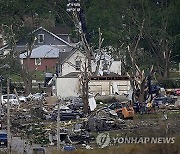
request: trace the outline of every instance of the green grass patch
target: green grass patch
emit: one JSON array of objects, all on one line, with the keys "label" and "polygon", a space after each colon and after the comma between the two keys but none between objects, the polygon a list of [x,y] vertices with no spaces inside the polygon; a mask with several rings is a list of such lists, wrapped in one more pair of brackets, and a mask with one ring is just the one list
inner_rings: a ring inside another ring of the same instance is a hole
[{"label": "green grass patch", "polygon": [[22,82],[23,80],[21,76],[19,75],[13,74],[9,77],[11,78],[13,82]]},{"label": "green grass patch", "polygon": [[36,71],[33,75],[33,80],[40,81],[44,81],[45,75],[44,77],[44,72],[42,71]]}]

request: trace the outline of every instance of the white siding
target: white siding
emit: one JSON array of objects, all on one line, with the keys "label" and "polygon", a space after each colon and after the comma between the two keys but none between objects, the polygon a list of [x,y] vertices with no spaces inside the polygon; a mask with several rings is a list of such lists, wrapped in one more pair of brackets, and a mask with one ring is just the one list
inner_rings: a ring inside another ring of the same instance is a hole
[{"label": "white siding", "polygon": [[[63,63],[62,68],[62,76],[63,76],[72,72],[80,72],[76,70],[75,67],[76,61],[77,59],[82,61],[82,65],[83,63],[84,65],[85,57],[80,51],[76,51],[72,56]],[[75,66],[72,66],[73,65]]]},{"label": "white siding", "polygon": [[63,97],[78,96],[79,94],[79,79],[77,78],[57,78],[56,84],[57,90],[57,96]]},{"label": "white siding", "polygon": [[111,67],[110,68],[110,72],[116,73],[120,75],[121,75],[121,61],[113,61]]}]

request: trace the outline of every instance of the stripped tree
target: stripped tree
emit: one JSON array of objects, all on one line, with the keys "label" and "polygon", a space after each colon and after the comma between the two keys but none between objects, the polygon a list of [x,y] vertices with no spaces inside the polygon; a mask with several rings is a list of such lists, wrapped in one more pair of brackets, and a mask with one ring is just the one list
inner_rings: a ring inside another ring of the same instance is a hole
[{"label": "stripped tree", "polygon": [[[80,43],[78,47],[77,45],[77,49],[81,51],[83,53],[85,53],[85,61],[80,72],[79,80],[80,82],[82,97],[84,104],[84,113],[88,114],[88,107],[89,101],[88,103],[89,95],[89,82],[91,78],[93,72],[92,71],[92,60],[94,55],[94,51],[92,46],[91,46],[87,40],[87,35],[83,29],[83,27],[80,14],[80,0],[74,1],[72,0],[72,4],[70,1],[67,5],[67,11],[72,12],[72,20],[78,33],[80,37]],[[101,48],[103,41],[102,34],[99,27],[99,40],[98,53],[100,56],[100,57],[102,56],[102,52]],[[98,74],[100,62],[101,58],[97,61],[97,63],[95,72],[96,76]]]},{"label": "stripped tree", "polygon": [[144,103],[147,98],[147,96],[149,92],[149,88],[147,83],[149,78],[152,76],[153,72],[153,64],[148,71],[148,69],[147,69],[145,74],[145,70],[144,69],[140,69],[140,66],[138,66],[136,58],[136,56],[140,40],[141,40],[143,33],[144,24],[145,20],[143,20],[142,23],[138,23],[134,21],[138,28],[139,32],[137,39],[132,42],[134,43],[129,44],[128,48],[128,52],[132,63],[132,71],[127,73],[128,77],[129,76],[131,84],[133,91],[132,99],[133,103],[137,101],[142,104],[143,103]]}]

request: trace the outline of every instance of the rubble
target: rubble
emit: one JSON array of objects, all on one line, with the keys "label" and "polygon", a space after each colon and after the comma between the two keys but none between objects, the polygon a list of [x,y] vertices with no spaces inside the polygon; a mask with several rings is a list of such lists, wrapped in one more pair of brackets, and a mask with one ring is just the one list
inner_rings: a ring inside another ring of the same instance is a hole
[{"label": "rubble", "polygon": [[[95,140],[96,134],[97,132],[112,131],[120,131],[123,133],[128,132],[132,133],[141,130],[149,130],[156,126],[156,127],[160,127],[159,121],[155,118],[156,119],[147,120],[143,118],[146,116],[138,114],[134,116],[142,116],[138,122],[133,120],[127,120],[123,119],[117,114],[116,110],[110,110],[109,108],[111,104],[107,105],[103,102],[100,104],[97,103],[96,109],[90,113],[88,117],[83,116],[77,119],[72,119],[60,122],[60,134],[61,144],[68,149],[68,147],[79,147],[91,150],[93,149],[92,144]],[[20,137],[24,138],[31,143],[38,144],[46,146],[55,147],[57,143],[57,123],[56,118],[52,120],[52,113],[56,111],[57,113],[57,105],[59,102],[54,103],[56,104],[47,105],[46,101],[34,100],[30,100],[26,102],[21,102],[19,108],[11,108],[11,131],[14,137]],[[162,109],[157,109],[153,114],[155,116],[161,113],[163,116],[163,110],[166,111],[167,117],[164,113],[164,117],[169,123],[169,118],[173,116],[173,112],[175,113],[179,111],[179,108],[175,107],[171,102]],[[60,112],[64,110],[70,110],[69,105],[71,104],[71,100],[63,100],[60,105]],[[6,129],[6,113],[2,117],[2,126]],[[81,108],[77,109],[74,108],[73,112],[82,112]],[[6,112],[6,108],[4,105],[3,110]],[[171,122],[169,126],[173,125]]]}]

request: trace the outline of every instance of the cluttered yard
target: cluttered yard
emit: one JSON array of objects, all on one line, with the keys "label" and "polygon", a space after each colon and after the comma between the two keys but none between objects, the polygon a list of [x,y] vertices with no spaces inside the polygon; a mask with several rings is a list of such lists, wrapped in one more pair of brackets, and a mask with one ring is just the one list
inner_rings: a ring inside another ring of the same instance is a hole
[{"label": "cluttered yard", "polygon": [[[126,118],[111,108],[118,103],[125,105],[124,96],[120,96],[122,101],[114,102],[115,98],[112,102],[105,102],[97,101],[97,108],[88,114],[88,116],[83,115],[82,106],[80,99],[66,100],[60,101],[60,130],[61,148],[64,149],[64,154],[71,150],[71,153],[80,153],[85,154],[92,153],[110,153],[114,154],[119,153],[127,154],[134,153],[143,153],[148,152],[158,153],[163,150],[162,154],[167,153],[175,154],[179,152],[179,147],[178,147],[180,136],[180,112],[179,108],[176,104],[179,100],[179,95],[175,104],[167,104],[160,107],[156,107],[152,110],[146,110],[146,112],[135,112],[131,118],[131,116]],[[47,153],[57,153],[57,120],[58,104],[48,104],[47,102],[48,98],[44,97],[40,99],[33,98],[17,106],[11,107],[11,133],[13,134],[12,139],[12,150],[19,153],[25,151],[31,153],[34,148],[42,147]],[[116,137],[175,137],[175,143],[171,144],[121,144],[117,143],[112,145],[110,144],[102,149],[97,143],[96,138],[100,133],[108,133],[111,138]],[[6,129],[6,115],[4,115],[2,119],[2,129]],[[123,108],[128,108],[128,106],[123,106]],[[130,106],[129,111],[132,110]]]}]

